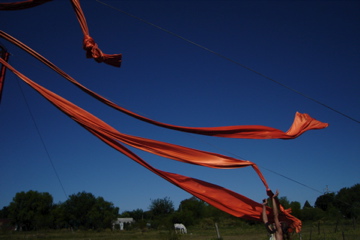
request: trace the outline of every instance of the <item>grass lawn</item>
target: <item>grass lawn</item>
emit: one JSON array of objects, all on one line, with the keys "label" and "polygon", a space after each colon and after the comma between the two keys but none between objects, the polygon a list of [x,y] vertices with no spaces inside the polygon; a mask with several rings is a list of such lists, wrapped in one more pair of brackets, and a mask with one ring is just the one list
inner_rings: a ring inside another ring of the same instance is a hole
[{"label": "grass lawn", "polygon": [[[203,229],[195,227],[188,227],[188,234],[177,234],[172,230],[149,230],[145,232],[141,232],[140,230],[116,231],[112,231],[108,230],[100,232],[92,231],[79,231],[57,230],[42,231],[20,232],[0,232],[0,240],[18,240],[22,239],[31,240],[36,240],[40,239],[49,240],[105,240],[166,240],[217,240],[218,238],[215,228]],[[301,234],[294,234],[292,237],[293,240],[299,239],[306,240],[360,240],[360,229],[358,224],[357,226],[349,225],[335,226],[335,224],[321,226],[315,223],[313,224],[304,224]],[[247,226],[246,228],[234,227],[220,228],[219,230],[220,236],[222,240],[233,240],[237,239],[246,240],[268,240],[269,238],[264,227],[261,225],[256,225],[254,226]]]}]

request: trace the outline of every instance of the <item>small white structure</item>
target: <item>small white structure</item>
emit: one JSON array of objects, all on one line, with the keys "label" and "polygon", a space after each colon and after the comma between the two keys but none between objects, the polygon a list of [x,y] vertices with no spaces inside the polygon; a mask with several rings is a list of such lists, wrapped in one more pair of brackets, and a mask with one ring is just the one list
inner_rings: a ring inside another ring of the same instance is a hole
[{"label": "small white structure", "polygon": [[115,229],[115,225],[119,224],[120,228],[120,230],[124,230],[124,223],[128,223],[130,224],[135,222],[136,221],[132,218],[117,218],[117,220],[113,222],[113,230]]},{"label": "small white structure", "polygon": [[174,226],[176,234],[178,229],[180,233],[185,234],[187,233],[187,230],[185,226],[183,225],[185,224],[179,223],[175,223]]}]

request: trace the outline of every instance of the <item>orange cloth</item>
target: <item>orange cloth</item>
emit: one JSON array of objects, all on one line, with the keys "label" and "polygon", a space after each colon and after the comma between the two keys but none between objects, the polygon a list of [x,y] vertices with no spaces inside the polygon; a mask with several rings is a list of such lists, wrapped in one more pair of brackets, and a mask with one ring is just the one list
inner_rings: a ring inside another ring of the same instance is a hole
[{"label": "orange cloth", "polygon": [[[122,134],[104,122],[88,112],[34,82],[19,72],[2,59],[0,59],[0,63],[2,63],[19,77],[67,115],[107,144],[116,149],[151,171],[177,186],[219,209],[232,215],[246,219],[261,221],[261,217],[262,205],[246,197],[225,188],[207,182],[181,175],[162,171],[153,167],[119,143],[119,141],[149,152],[177,160],[194,164],[219,168],[224,167],[238,167],[251,166],[256,170],[264,184],[266,189],[268,188],[266,181],[255,164],[248,161],[239,160],[213,153],[206,152],[151,140]],[[301,221],[295,217],[291,216],[289,212],[284,211],[283,218],[285,218],[296,231],[300,231],[301,227]],[[268,215],[270,213],[268,208]]]},{"label": "orange cloth", "polygon": [[220,137],[235,138],[264,139],[273,139],[277,138],[282,139],[293,139],[299,136],[309,130],[326,128],[329,124],[323,123],[313,118],[307,114],[299,113],[297,112],[293,123],[289,130],[286,133],[281,130],[265,126],[257,125],[221,126],[223,127],[190,127],[178,126],[160,122],[147,118],[132,112],[112,102],[82,85],[51,62],[29,47],[15,38],[0,30],[0,36],[21,48],[48,66],[59,74],[82,90],[95,98],[111,107],[128,115],[151,124],[170,129],[180,131],[197,134]]},{"label": "orange cloth", "polygon": [[[2,94],[5,78],[6,68],[2,63],[0,71],[0,102],[1,104]],[[4,48],[0,46],[0,57],[2,58],[7,62],[9,57],[9,53]]]},{"label": "orange cloth", "polygon": [[72,5],[75,12],[78,20],[80,24],[82,31],[84,35],[83,46],[84,50],[86,50],[86,57],[89,58],[94,58],[98,63],[104,62],[108,64],[113,66],[120,67],[121,64],[122,54],[105,54],[100,50],[92,37],[90,37],[89,31],[84,13],[83,12],[79,0],[71,0]]},{"label": "orange cloth", "polygon": [[[83,33],[84,34],[83,45],[84,50],[86,50],[86,58],[93,58],[99,63],[103,62],[113,66],[120,67],[121,64],[122,54],[104,54],[98,47],[94,40],[90,35],[85,16],[82,10],[79,0],[70,0],[79,22]],[[10,3],[0,3],[0,10],[18,10],[25,9],[38,6],[39,5],[52,0],[29,0],[25,1]]]},{"label": "orange cloth", "polygon": [[27,1],[22,1],[11,3],[0,3],[0,10],[18,10],[30,8],[35,7],[42,4],[53,0],[25,0]]}]

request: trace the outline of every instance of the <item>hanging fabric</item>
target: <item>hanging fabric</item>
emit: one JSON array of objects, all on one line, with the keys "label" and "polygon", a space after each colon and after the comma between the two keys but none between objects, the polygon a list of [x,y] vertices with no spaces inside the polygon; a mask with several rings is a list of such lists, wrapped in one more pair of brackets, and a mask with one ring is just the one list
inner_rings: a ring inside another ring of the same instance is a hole
[{"label": "hanging fabric", "polygon": [[[132,141],[126,141],[127,137],[122,134],[104,122],[93,115],[72,103],[34,82],[19,72],[2,59],[0,59],[0,63],[4,64],[8,68],[21,79],[33,88],[60,110],[66,114],[90,132],[109,145],[132,159],[149,170],[170,182],[195,196],[219,209],[232,215],[246,219],[261,221],[261,217],[262,205],[252,200],[230,190],[201,180],[173,173],[162,171],[153,167],[122,145],[119,141],[124,142],[129,145],[134,146]],[[291,224],[289,225],[298,232],[301,230],[301,221],[290,214],[289,211],[283,211],[281,217]],[[193,163],[189,158],[185,162],[201,165],[208,160],[200,158]],[[138,148],[144,150],[148,147],[153,148],[141,141],[136,143]],[[180,153],[179,155],[170,148],[171,155],[179,157],[180,162],[184,155]],[[266,189],[268,188],[266,181],[258,169],[256,170],[264,184]],[[257,166],[246,160],[248,166]],[[198,150],[191,149],[187,151],[197,152]],[[199,150],[201,156],[204,152]],[[215,154],[213,155],[215,158],[219,156]],[[213,154],[206,152],[209,156]],[[270,214],[269,208],[267,213]],[[150,142],[155,140],[147,140]],[[225,162],[224,166],[228,165]],[[177,145],[170,145],[173,147]],[[144,140],[142,137],[140,140]]]},{"label": "hanging fabric", "polygon": [[82,85],[55,65],[44,57],[26,45],[10,35],[0,30],[0,37],[16,45],[33,56],[37,59],[45,64],[63,77],[88,94],[107,105],[139,120],[165,128],[189,133],[220,137],[233,138],[262,139],[293,139],[298,137],[306,131],[326,128],[329,124],[318,121],[305,113],[296,113],[295,118],[293,123],[287,132],[270,127],[259,125],[243,125],[233,126],[211,127],[190,127],[178,126],[160,122],[142,116],[124,108],[112,102]]},{"label": "hanging fabric", "polygon": [[[101,51],[98,47],[94,40],[90,35],[85,16],[82,10],[79,0],[70,0],[70,1],[75,12],[81,28],[84,35],[83,42],[83,48],[86,52],[86,57],[96,59],[94,60],[100,63],[102,62],[119,68],[121,64],[122,54],[106,54]],[[26,1],[17,2],[11,3],[0,3],[0,10],[18,10],[30,8],[35,7],[41,4],[51,1],[52,0],[28,0]]]},{"label": "hanging fabric", "polygon": [[[1,64],[0,73],[0,103],[1,103],[3,87],[4,86],[5,78],[6,69],[5,65]],[[6,62],[7,62],[10,54],[9,54],[5,48],[0,45],[0,57]]]},{"label": "hanging fabric", "polygon": [[10,3],[0,3],[0,10],[19,10],[31,8],[53,0],[25,0],[27,1],[22,1]]}]

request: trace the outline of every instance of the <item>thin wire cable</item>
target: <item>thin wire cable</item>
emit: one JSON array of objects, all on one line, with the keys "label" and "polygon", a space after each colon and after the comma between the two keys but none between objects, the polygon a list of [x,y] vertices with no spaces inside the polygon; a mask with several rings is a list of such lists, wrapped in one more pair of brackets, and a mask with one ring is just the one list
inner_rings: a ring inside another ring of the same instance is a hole
[{"label": "thin wire cable", "polygon": [[308,99],[341,115],[349,119],[358,123],[360,123],[360,121],[352,117],[321,102],[303,93],[280,82],[261,73],[236,61],[219,53],[212,50],[192,41],[177,34],[145,20],[141,18],[131,14],[113,6],[103,2],[99,0],[95,0],[98,2],[104,5],[117,11],[125,14],[140,21],[152,26],[165,32],[176,37],[181,39],[202,49],[216,55],[220,57],[252,72],[273,82],[281,86],[302,96]]},{"label": "thin wire cable", "polygon": [[17,83],[20,89],[22,95],[27,107],[29,113],[36,130],[42,144],[45,151],[50,162],[54,172],[57,178],[59,183],[66,198],[67,200],[68,198],[68,196],[63,185],[61,180],[57,171],[50,155],[43,138],[37,125],[33,114],[32,113],[26,97],[19,81],[17,79]]}]

